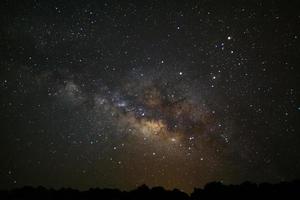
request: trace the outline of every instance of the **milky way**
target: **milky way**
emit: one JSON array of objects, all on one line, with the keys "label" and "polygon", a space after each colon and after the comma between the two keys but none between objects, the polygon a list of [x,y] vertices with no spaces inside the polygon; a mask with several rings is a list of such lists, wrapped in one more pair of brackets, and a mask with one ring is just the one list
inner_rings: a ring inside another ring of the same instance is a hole
[{"label": "milky way", "polygon": [[230,4],[204,1],[146,1],[119,2],[79,1],[74,2],[60,1],[27,1],[20,4],[5,0],[0,7],[0,56],[1,60],[0,77],[1,132],[0,137],[0,188],[13,188],[27,185],[53,187],[72,187],[82,189],[101,187],[131,189],[143,184],[176,188],[189,192],[195,187],[200,187],[211,181],[221,181],[227,184],[238,183],[248,180],[258,182],[274,182],[300,178],[299,139],[299,116],[300,112],[299,91],[299,33],[300,19],[296,5],[275,1],[242,1]]},{"label": "milky way", "polygon": [[[231,134],[227,129],[231,130],[235,126],[229,123],[229,118],[221,118],[216,111],[212,109],[205,103],[205,99],[208,94],[201,95],[201,90],[194,87],[195,84],[185,80],[189,76],[180,72],[172,78],[168,77],[166,73],[159,70],[162,66],[158,65],[156,70],[143,70],[143,73],[137,73],[135,68],[118,81],[115,89],[109,89],[109,86],[100,83],[95,85],[95,91],[89,94],[85,88],[81,88],[72,81],[67,81],[62,84],[62,89],[56,94],[57,98],[69,99],[76,106],[83,107],[92,113],[93,122],[96,129],[103,127],[103,121],[107,121],[110,127],[116,129],[113,133],[109,132],[105,137],[110,138],[113,134],[120,142],[111,147],[116,151],[128,151],[122,153],[121,159],[115,161],[119,164],[123,164],[122,160],[131,159],[131,156],[126,154],[138,154],[133,157],[143,156],[135,161],[129,161],[128,167],[139,169],[142,162],[145,166],[142,170],[145,174],[141,177],[140,184],[147,181],[144,176],[148,173],[152,173],[153,170],[158,171],[158,175],[153,176],[153,184],[158,184],[161,180],[165,186],[172,187],[174,178],[181,179],[187,183],[189,183],[190,174],[198,174],[204,177],[214,173],[213,170],[216,163],[221,162],[223,158],[218,155],[221,151],[225,151],[225,156],[227,156]],[[179,176],[174,174],[178,171],[176,167],[173,172],[169,165],[180,166]],[[202,165],[210,165],[209,169],[200,170]],[[165,177],[168,173],[176,177]],[[89,83],[83,87],[90,88]],[[171,70],[172,67],[164,66]],[[221,125],[226,125],[225,130]],[[205,160],[205,164],[201,163]],[[189,177],[185,180],[185,176]]]}]

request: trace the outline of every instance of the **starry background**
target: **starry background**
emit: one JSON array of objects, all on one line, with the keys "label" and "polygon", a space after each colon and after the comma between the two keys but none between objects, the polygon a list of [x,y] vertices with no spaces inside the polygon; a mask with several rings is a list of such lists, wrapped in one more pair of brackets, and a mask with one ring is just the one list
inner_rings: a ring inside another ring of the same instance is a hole
[{"label": "starry background", "polygon": [[91,187],[104,187],[128,190],[143,184],[190,191],[211,181],[221,181],[228,185],[245,181],[266,182],[287,181],[300,178],[300,145],[299,126],[300,104],[299,42],[300,12],[296,2],[276,1],[125,1],[1,1],[0,10],[0,96],[0,188],[21,187],[25,185],[41,185],[54,188],[69,187],[84,189]]}]

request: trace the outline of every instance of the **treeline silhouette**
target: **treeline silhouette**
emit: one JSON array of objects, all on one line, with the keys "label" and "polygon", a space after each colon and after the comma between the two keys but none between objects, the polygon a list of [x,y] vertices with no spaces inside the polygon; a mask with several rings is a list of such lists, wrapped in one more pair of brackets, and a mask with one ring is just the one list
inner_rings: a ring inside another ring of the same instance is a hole
[{"label": "treeline silhouette", "polygon": [[203,189],[197,188],[189,195],[177,189],[171,190],[166,190],[162,187],[156,187],[150,188],[145,185],[143,185],[132,191],[122,191],[118,189],[105,189],[93,188],[86,191],[80,191],[75,189],[63,188],[58,190],[52,189],[47,189],[41,186],[35,188],[33,187],[26,186],[22,188],[10,190],[0,190],[0,199],[73,199],[77,200],[90,199],[129,200],[142,200],[162,199],[185,200],[192,200],[218,198],[230,198],[237,197],[242,199],[265,198],[276,198],[280,197],[286,199],[292,198],[293,199],[300,199],[300,180],[290,182],[282,182],[275,184],[265,183],[257,184],[249,182],[245,182],[239,185],[225,185],[219,182],[208,183]]}]

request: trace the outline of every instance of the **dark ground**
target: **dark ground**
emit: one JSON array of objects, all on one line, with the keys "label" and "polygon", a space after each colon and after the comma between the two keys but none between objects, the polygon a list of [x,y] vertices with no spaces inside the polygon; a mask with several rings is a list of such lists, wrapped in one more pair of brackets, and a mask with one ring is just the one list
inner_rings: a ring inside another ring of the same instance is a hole
[{"label": "dark ground", "polygon": [[245,199],[256,198],[265,198],[278,197],[286,199],[291,198],[295,199],[299,198],[300,192],[300,180],[289,182],[282,182],[275,184],[265,183],[257,184],[249,182],[245,182],[239,185],[224,185],[219,182],[213,182],[206,185],[203,189],[197,188],[189,195],[176,189],[172,190],[166,190],[162,187],[156,187],[150,188],[145,185],[143,185],[132,191],[121,191],[118,189],[104,189],[94,188],[87,191],[81,191],[68,188],[64,188],[57,190],[51,189],[47,189],[41,186],[36,188],[27,186],[22,188],[8,191],[1,190],[1,199],[78,199],[150,199],[197,199],[222,198],[230,198],[237,197]]}]

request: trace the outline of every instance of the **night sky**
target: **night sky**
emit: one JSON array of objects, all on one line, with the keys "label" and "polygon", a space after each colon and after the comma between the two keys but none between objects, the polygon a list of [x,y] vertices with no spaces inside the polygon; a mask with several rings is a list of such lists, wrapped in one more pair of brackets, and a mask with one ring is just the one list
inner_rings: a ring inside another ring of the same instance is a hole
[{"label": "night sky", "polygon": [[300,178],[300,97],[299,49],[300,11],[296,1],[203,1],[17,1],[8,0],[0,2],[0,188],[14,188],[26,185],[52,187],[71,187],[79,189],[87,189],[91,187],[132,189],[145,183],[150,186],[163,186],[169,189],[174,187],[188,191],[212,181],[221,181],[226,184],[236,184],[249,180],[257,183],[287,181]]}]

